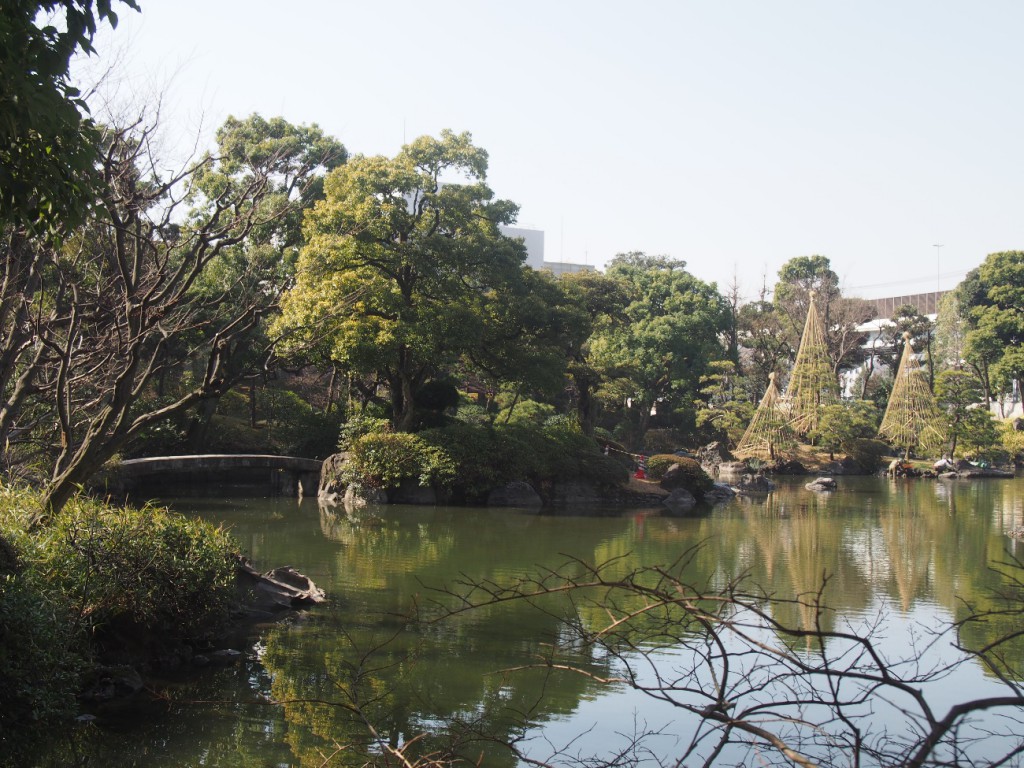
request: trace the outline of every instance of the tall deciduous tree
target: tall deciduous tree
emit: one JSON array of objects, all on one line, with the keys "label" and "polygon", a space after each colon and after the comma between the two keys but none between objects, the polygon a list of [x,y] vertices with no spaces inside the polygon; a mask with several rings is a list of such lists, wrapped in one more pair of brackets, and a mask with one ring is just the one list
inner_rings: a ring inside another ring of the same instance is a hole
[{"label": "tall deciduous tree", "polygon": [[714,285],[702,282],[686,271],[684,262],[667,257],[634,252],[616,256],[608,266],[607,275],[625,282],[630,300],[624,311],[626,322],[617,327],[599,332],[591,343],[593,357],[607,372],[609,380],[602,391],[605,398],[629,403],[628,413],[632,414],[632,443],[639,448],[650,423],[653,408],[691,408],[699,396],[701,381],[711,361],[723,358],[725,354],[720,338],[729,325],[729,307]]},{"label": "tall deciduous tree", "polygon": [[[165,177],[150,152],[149,131],[136,125],[107,131],[100,167],[103,180],[100,201],[83,226],[69,234],[59,248],[38,239],[10,236],[8,266],[4,276],[4,312],[0,314],[0,387],[0,444],[14,453],[33,440],[52,446],[46,504],[54,512],[118,449],[150,426],[223,393],[243,371],[231,362],[248,349],[264,314],[273,308],[284,282],[277,261],[262,253],[256,232],[273,239],[274,225],[301,203],[300,182],[287,194],[276,194],[292,175],[310,177],[320,165],[291,164],[284,156],[300,150],[282,147],[275,161],[259,162],[252,156],[236,162],[209,155],[182,172]],[[152,385],[169,372],[177,374],[174,388],[155,398]]]},{"label": "tall deciduous tree", "polygon": [[405,146],[395,158],[358,156],[326,177],[325,196],[306,217],[307,244],[300,255],[296,284],[285,299],[279,329],[309,342],[320,338],[326,355],[354,374],[376,374],[387,386],[395,427],[407,431],[415,425],[415,394],[426,382],[472,354],[494,363],[499,346],[522,342],[522,327],[508,316],[523,304],[525,249],[521,241],[503,236],[498,225],[513,223],[518,209],[512,202],[495,199],[486,182],[488,154],[473,144],[469,134],[444,131],[439,138],[422,137]]}]

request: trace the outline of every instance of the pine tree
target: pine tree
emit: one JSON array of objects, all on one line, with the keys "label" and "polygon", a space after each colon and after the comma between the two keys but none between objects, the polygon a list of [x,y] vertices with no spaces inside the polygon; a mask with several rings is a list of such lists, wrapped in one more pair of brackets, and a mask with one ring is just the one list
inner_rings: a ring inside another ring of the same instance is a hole
[{"label": "pine tree", "polygon": [[733,452],[737,458],[755,458],[774,462],[795,443],[787,409],[775,381],[775,372],[769,374],[769,385],[753,417],[737,447]]},{"label": "pine tree", "polygon": [[838,402],[838,387],[829,356],[823,327],[817,311],[812,291],[804,329],[787,392],[787,399],[790,404],[790,424],[794,433],[804,435],[814,430],[818,422],[820,407]]},{"label": "pine tree", "polygon": [[909,333],[904,333],[905,344],[893,387],[878,434],[895,447],[903,449],[907,458],[912,448],[919,447],[925,450],[941,450],[944,438],[941,427],[941,415],[928,383],[926,375],[913,352]]}]

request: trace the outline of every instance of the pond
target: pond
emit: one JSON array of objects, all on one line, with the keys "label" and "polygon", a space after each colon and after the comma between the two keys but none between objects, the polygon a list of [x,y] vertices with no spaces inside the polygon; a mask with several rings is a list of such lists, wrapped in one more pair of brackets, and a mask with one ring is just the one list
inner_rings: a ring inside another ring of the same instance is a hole
[{"label": "pond", "polygon": [[[341,508],[320,508],[315,501],[236,498],[167,500],[175,509],[226,525],[259,569],[292,564],[329,592],[330,602],[284,624],[260,627],[244,648],[244,662],[160,687],[158,699],[132,705],[131,712],[84,728],[52,759],[108,766],[360,766],[359,748],[374,728],[379,752],[459,719],[463,738],[487,765],[523,765],[493,740],[513,741],[531,757],[568,765],[572,759],[626,752],[639,765],[680,759],[698,724],[685,711],[636,690],[693,659],[693,649],[658,641],[664,626],[638,625],[622,636],[633,648],[581,644],[572,629],[592,631],[608,619],[591,600],[559,598],[499,602],[436,620],[452,603],[445,591],[468,583],[501,585],[561,568],[585,578],[587,565],[610,564],[603,575],[620,578],[646,566],[683,562],[677,574],[688,583],[717,591],[735,581],[776,598],[757,603],[768,618],[791,628],[845,631],[861,636],[874,625],[879,648],[892,659],[928,645],[925,664],[948,663],[951,637],[928,634],[968,615],[968,605],[989,606],[1002,577],[991,566],[1015,554],[1019,543],[1005,534],[1024,525],[1024,480],[935,481],[840,478],[837,493],[807,492],[796,477],[766,497],[738,498],[697,517],[671,517],[652,509],[544,514],[508,509],[379,507],[348,514]],[[971,661],[926,690],[936,709],[1001,690],[992,672]],[[984,643],[1020,622],[1011,617],[968,628],[970,641]],[[777,759],[732,748],[721,754],[722,765]],[[869,704],[876,719],[906,708],[891,698]],[[605,680],[622,676],[624,662],[639,663],[635,687]],[[818,641],[787,638],[799,657],[813,658]],[[817,594],[827,573],[823,599],[830,610],[818,611],[807,597]],[[776,634],[751,630],[758,639],[779,646]],[[765,669],[755,664],[743,673],[751,680]],[[842,640],[831,640],[832,652],[842,653]]]}]

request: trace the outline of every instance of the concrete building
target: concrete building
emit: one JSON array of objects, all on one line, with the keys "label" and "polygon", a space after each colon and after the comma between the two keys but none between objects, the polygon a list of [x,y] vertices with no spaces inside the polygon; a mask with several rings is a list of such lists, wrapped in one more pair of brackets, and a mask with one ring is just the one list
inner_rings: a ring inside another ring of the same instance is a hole
[{"label": "concrete building", "polygon": [[535,270],[547,270],[556,276],[585,271],[597,271],[594,266],[585,264],[566,262],[547,261],[544,257],[544,231],[522,227],[500,226],[502,233],[508,237],[522,239],[527,251],[526,264]]}]

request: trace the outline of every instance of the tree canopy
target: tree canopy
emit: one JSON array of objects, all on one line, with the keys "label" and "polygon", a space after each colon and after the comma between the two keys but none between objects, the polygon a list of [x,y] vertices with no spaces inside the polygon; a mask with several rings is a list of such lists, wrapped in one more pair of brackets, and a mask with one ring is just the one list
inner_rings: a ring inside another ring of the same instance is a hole
[{"label": "tree canopy", "polygon": [[633,252],[616,256],[608,265],[607,276],[624,281],[629,301],[623,312],[625,323],[599,331],[591,344],[592,355],[608,374],[602,391],[605,398],[628,404],[628,410],[633,416],[631,442],[637,446],[641,443],[650,423],[652,409],[692,409],[702,386],[701,381],[711,362],[725,357],[720,337],[729,325],[729,307],[714,284],[704,283],[685,270],[685,261]]},{"label": "tree canopy", "polygon": [[496,199],[486,183],[487,153],[473,144],[469,134],[444,131],[439,138],[422,137],[403,147],[395,158],[358,156],[326,177],[325,196],[307,215],[305,227],[307,242],[300,256],[295,286],[285,298],[279,331],[309,342],[319,341],[326,356],[354,373],[374,375],[387,387],[394,424],[403,431],[415,426],[415,392],[434,376],[442,375],[465,358],[497,367],[500,350],[516,345],[521,353],[530,351],[529,340],[545,333],[546,303],[536,303],[529,289],[542,287],[524,266],[525,250],[522,241],[504,236],[498,226],[513,223],[518,209],[512,202]]},{"label": "tree canopy", "polygon": [[[99,136],[88,114],[88,107],[69,77],[70,60],[77,52],[93,52],[92,41],[101,22],[116,26],[117,18],[112,0],[5,0],[0,11],[0,222],[44,230],[61,228],[79,222],[93,201]],[[139,10],[135,0],[121,0],[128,8]]]}]

